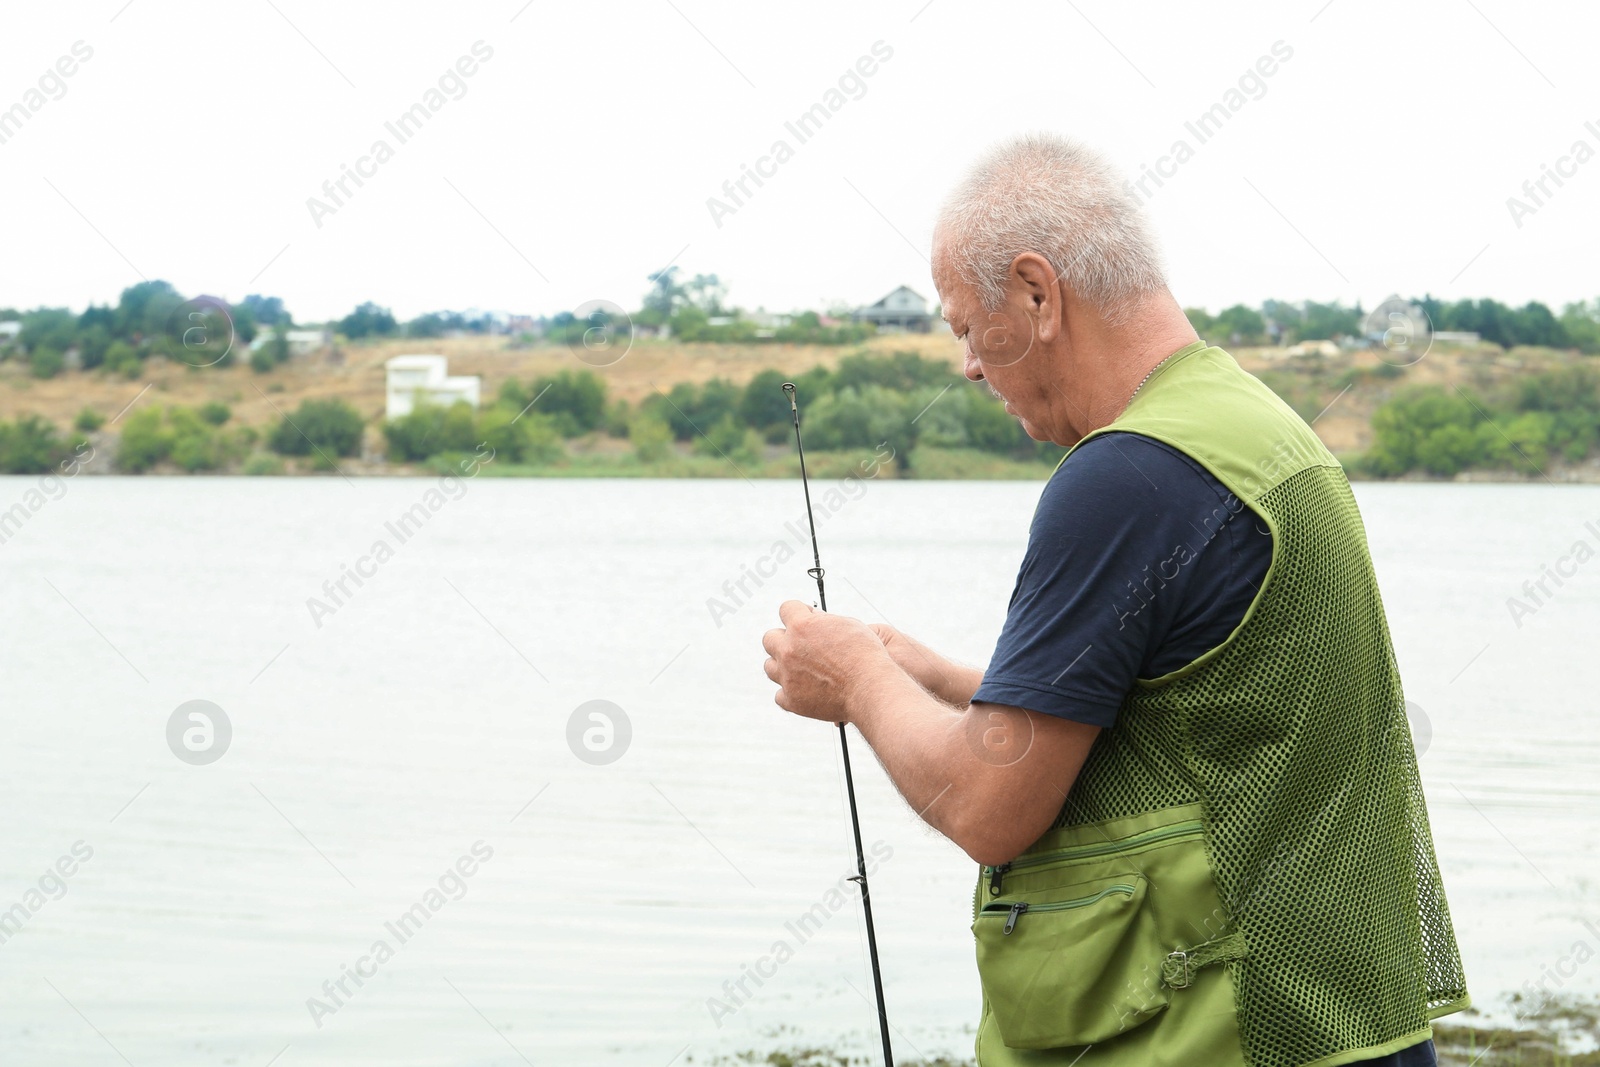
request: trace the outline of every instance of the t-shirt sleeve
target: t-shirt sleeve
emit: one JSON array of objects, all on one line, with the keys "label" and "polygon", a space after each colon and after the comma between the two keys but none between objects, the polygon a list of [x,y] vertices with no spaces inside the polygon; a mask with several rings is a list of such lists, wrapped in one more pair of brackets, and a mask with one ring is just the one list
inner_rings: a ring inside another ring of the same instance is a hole
[{"label": "t-shirt sleeve", "polygon": [[1113,725],[1123,700],[1139,678],[1154,678],[1175,671],[1226,640],[1244,617],[1271,563],[1271,534],[1255,514],[1192,458],[1155,440],[1128,433],[1106,433],[1073,451],[1046,485],[1033,520],[1028,544],[996,650],[973,701],[1015,706],[1104,727]]}]

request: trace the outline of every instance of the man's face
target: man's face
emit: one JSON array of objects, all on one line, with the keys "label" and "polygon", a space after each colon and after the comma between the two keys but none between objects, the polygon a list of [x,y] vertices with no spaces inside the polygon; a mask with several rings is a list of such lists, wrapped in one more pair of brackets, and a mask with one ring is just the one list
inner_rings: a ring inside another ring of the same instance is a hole
[{"label": "man's face", "polygon": [[933,274],[945,320],[965,346],[963,373],[969,380],[985,382],[992,394],[1004,401],[1006,412],[1019,420],[1024,430],[1036,440],[1052,440],[1046,427],[1057,398],[1047,373],[1047,360],[1035,336],[1034,320],[1027,312],[1027,301],[1010,289],[996,310],[985,310],[975,290],[958,276],[936,243]]}]

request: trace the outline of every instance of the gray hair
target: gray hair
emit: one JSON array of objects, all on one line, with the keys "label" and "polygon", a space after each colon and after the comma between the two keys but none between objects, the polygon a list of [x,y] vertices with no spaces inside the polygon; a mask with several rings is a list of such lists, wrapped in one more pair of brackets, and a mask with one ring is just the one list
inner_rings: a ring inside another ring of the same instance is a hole
[{"label": "gray hair", "polygon": [[1158,247],[1145,217],[1116,169],[1097,152],[1073,140],[1049,134],[1031,134],[1010,139],[990,150],[945,202],[937,222],[949,261],[959,277],[974,286],[985,309],[993,312],[1003,299],[1005,281],[1015,257],[1030,251],[1043,257],[1076,294],[1100,310],[1114,325],[1122,323],[1140,297],[1167,287]]}]

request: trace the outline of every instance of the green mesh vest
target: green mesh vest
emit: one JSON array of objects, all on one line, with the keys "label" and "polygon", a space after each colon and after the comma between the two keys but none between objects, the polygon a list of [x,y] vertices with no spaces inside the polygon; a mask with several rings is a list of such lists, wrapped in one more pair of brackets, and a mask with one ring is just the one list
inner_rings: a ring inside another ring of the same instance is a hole
[{"label": "green mesh vest", "polygon": [[[1272,530],[1275,552],[1265,582],[1244,620],[1225,643],[1176,673],[1137,684],[1112,727],[1101,732],[1052,830],[1013,863],[981,872],[973,921],[986,1000],[977,1046],[980,1065],[1246,1064],[1250,1067],[1330,1067],[1388,1054],[1431,1036],[1430,1019],[1468,1006],[1465,982],[1438,870],[1400,682],[1361,520],[1343,471],[1305,422],[1223,351],[1198,342],[1173,354],[1110,427],[1163,441],[1201,463]],[[1156,598],[1184,560],[1180,553],[1154,568],[1130,560],[1129,597]]]}]

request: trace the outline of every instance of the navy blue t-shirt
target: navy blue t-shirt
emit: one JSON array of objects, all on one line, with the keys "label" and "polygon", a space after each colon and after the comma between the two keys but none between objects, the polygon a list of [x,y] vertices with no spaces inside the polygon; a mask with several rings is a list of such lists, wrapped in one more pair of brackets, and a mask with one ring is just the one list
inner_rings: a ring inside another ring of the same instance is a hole
[{"label": "navy blue t-shirt", "polygon": [[[1270,566],[1273,539],[1263,520],[1194,460],[1163,443],[1135,434],[1114,431],[1082,444],[1054,473],[1041,496],[1001,637],[973,701],[1005,704],[1109,728],[1136,679],[1153,679],[1178,670],[1225,641],[1242,621]],[[1434,1042],[1427,1040],[1385,1057],[1350,1065],[1354,1067],[1436,1067]]]},{"label": "navy blue t-shirt", "polygon": [[1195,460],[1160,442],[1132,433],[1114,432],[1095,437],[1074,451],[1047,482],[1034,515],[1028,545],[997,647],[973,700],[1014,706],[1109,728],[1136,679],[1153,679],[1174,672],[1224,642],[1242,620],[1269,569],[1272,547],[1270,531],[1262,520]]}]

